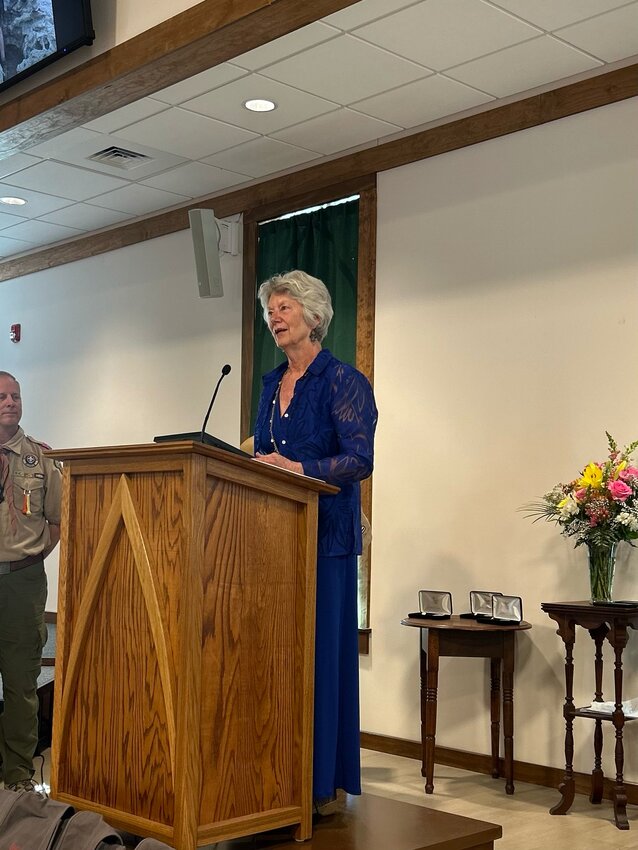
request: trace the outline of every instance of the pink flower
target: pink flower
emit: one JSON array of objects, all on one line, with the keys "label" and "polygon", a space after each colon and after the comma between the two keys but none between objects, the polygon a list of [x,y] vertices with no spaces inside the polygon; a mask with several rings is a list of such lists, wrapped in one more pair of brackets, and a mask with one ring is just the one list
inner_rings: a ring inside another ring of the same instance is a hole
[{"label": "pink flower", "polygon": [[625,481],[633,478],[638,479],[638,468],[631,466],[629,466],[619,472],[619,478]]},{"label": "pink flower", "polygon": [[584,501],[587,495],[587,488],[581,488],[577,490],[576,490],[574,494],[576,500],[580,502]]},{"label": "pink flower", "polygon": [[622,481],[618,480],[608,482],[608,489],[613,498],[617,501],[625,501],[628,497],[632,495],[632,489]]}]

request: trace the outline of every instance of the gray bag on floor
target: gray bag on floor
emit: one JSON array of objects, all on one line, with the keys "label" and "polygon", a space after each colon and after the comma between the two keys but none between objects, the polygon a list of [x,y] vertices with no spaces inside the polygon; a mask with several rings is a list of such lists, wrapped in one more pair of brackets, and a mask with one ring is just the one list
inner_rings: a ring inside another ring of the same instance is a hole
[{"label": "gray bag on floor", "polygon": [[0,793],[0,850],[48,850],[54,846],[55,839],[61,826],[73,813],[72,807],[55,801],[45,799],[36,794],[25,791],[16,792],[3,790]]},{"label": "gray bag on floor", "polygon": [[[107,850],[114,847],[124,847],[122,836],[110,826],[99,814],[89,811],[74,811],[72,806],[26,791],[17,792],[0,790],[0,850]],[[145,838],[136,846],[141,850],[172,850],[169,846],[153,839]]]},{"label": "gray bag on floor", "polygon": [[72,806],[26,791],[17,792],[2,790],[0,794],[0,850],[106,850],[110,847],[123,847],[121,836],[110,827],[98,813],[85,811],[74,813]]}]

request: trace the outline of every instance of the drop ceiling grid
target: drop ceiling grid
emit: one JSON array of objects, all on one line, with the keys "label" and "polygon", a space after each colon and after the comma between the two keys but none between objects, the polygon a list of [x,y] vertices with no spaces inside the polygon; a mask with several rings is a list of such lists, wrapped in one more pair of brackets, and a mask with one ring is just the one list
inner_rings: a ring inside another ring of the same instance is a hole
[{"label": "drop ceiling grid", "polygon": [[[499,100],[592,72],[638,53],[638,0],[561,0],[560,4],[537,0],[364,0],[335,14],[120,109],[0,163],[0,194],[28,194],[28,208],[8,208],[0,213],[0,256],[8,256],[76,234],[113,226],[128,219],[178,205],[351,150],[373,145],[429,124],[497,104]],[[154,155],[153,162],[127,172],[88,161],[87,151],[114,144]],[[241,104],[252,93],[276,100],[278,110],[262,116],[245,113]]]}]

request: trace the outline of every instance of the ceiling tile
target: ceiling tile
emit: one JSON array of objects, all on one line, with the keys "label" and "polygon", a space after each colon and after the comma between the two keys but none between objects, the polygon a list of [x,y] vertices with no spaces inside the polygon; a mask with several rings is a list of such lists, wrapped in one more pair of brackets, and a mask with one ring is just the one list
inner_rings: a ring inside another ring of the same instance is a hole
[{"label": "ceiling tile", "polygon": [[[182,108],[194,111],[264,135],[317,116],[337,108],[336,104],[313,95],[258,74],[253,74],[248,77],[243,78],[182,104]],[[271,112],[254,113],[246,109],[242,104],[249,98],[259,98],[271,100],[278,106]]]},{"label": "ceiling tile", "polygon": [[249,70],[257,70],[285,58],[301,52],[315,45],[339,35],[339,31],[321,22],[314,22],[277,39],[245,53],[233,59],[234,63]]},{"label": "ceiling tile", "polygon": [[503,97],[529,89],[597,67],[602,64],[550,36],[543,36],[538,38],[462,65],[448,72],[448,76],[487,92],[498,97]]},{"label": "ceiling tile", "polygon": [[557,31],[556,35],[576,46],[591,53],[607,62],[611,62],[638,54],[638,2],[607,13],[587,21],[581,22]]},{"label": "ceiling tile", "polygon": [[[183,157],[143,145],[137,142],[132,142],[119,136],[93,133],[90,139],[69,147],[66,151],[58,153],[54,159],[85,169],[98,172],[129,181],[137,181],[154,175],[175,166],[184,161]],[[99,161],[90,159],[90,157],[111,147],[115,147],[141,154],[148,158],[133,162],[132,168],[122,168],[108,161]]]},{"label": "ceiling tile", "polygon": [[157,92],[152,95],[153,99],[166,103],[176,105],[204,93],[244,75],[247,71],[230,63],[223,63]]},{"label": "ceiling tile", "polygon": [[6,238],[0,234],[0,257],[4,258],[33,249],[33,243]]},{"label": "ceiling tile", "polygon": [[18,196],[23,198],[27,201],[27,205],[16,207],[7,207],[3,206],[2,211],[7,214],[22,218],[32,219],[70,205],[69,199],[54,196],[12,185],[9,179],[0,183],[0,196]]},{"label": "ceiling tile", "polygon": [[262,137],[242,145],[207,158],[206,162],[216,166],[255,177],[260,177],[287,169],[316,158],[316,154],[310,151],[304,150],[267,137]]},{"label": "ceiling tile", "polygon": [[529,22],[546,30],[550,31],[585,19],[625,4],[628,0],[560,0],[560,2],[548,2],[548,0],[492,0],[496,5],[519,16]]},{"label": "ceiling tile", "polygon": [[55,157],[59,153],[63,153],[71,147],[86,141],[95,136],[95,132],[83,127],[78,127],[74,129],[61,134],[53,138],[27,149],[27,152],[36,156],[47,158]]},{"label": "ceiling tile", "polygon": [[351,105],[351,108],[386,121],[392,122],[405,128],[416,127],[485,103],[490,102],[493,98],[463,84],[439,75],[433,75],[424,79],[411,83],[397,91],[387,92]]},{"label": "ceiling tile", "polygon": [[396,13],[390,17],[355,30],[355,35],[386,49],[436,70],[443,70],[534,37],[541,33],[538,29],[516,19],[507,13],[476,0],[428,0]]},{"label": "ceiling tile", "polygon": [[45,188],[53,194],[73,200],[85,200],[90,197],[127,185],[127,181],[93,172],[82,168],[78,168],[68,165],[48,160],[37,164],[11,176],[10,180],[16,186],[31,189],[40,189]]},{"label": "ceiling tile", "polygon": [[83,125],[84,127],[100,133],[113,133],[127,125],[163,111],[168,105],[147,96]]},{"label": "ceiling tile", "polygon": [[341,29],[347,31],[392,13],[400,9],[413,4],[415,0],[363,0],[353,5],[330,15],[321,20]]},{"label": "ceiling tile", "polygon": [[91,204],[77,203],[70,206],[43,216],[39,220],[74,228],[84,231],[91,231],[106,227],[130,218],[130,214],[98,207]]},{"label": "ceiling tile", "polygon": [[120,131],[120,137],[171,152],[190,159],[200,159],[229,147],[239,144],[254,138],[256,134],[183,109],[179,107],[175,108],[143,120]]},{"label": "ceiling tile", "polygon": [[10,156],[0,161],[0,179],[4,178],[12,174],[37,163],[41,161],[39,158],[25,154],[18,153]]},{"label": "ceiling tile", "polygon": [[187,196],[167,192],[147,186],[136,184],[131,184],[125,187],[92,199],[91,204],[113,210],[117,210],[135,215],[140,215],[184,203],[189,200]]},{"label": "ceiling tile", "polygon": [[300,57],[292,57],[274,65],[263,71],[264,75],[344,105],[407,83],[426,75],[428,70],[361,41],[348,35],[343,35],[338,38],[310,49]]},{"label": "ceiling tile", "polygon": [[2,236],[19,239],[30,243],[33,245],[42,245],[60,241],[77,236],[82,235],[82,231],[38,220],[22,222],[8,229],[2,231]]},{"label": "ceiling tile", "polygon": [[244,182],[248,179],[247,175],[238,174],[199,162],[189,162],[154,177],[144,180],[141,184],[168,191],[186,195],[191,198],[198,198],[237,184]]},{"label": "ceiling tile", "polygon": [[[10,226],[13,226],[20,221],[29,220],[22,216],[8,214],[0,211],[0,230]],[[4,209],[4,205],[1,205],[3,209]]]},{"label": "ceiling tile", "polygon": [[402,127],[343,108],[338,110],[273,134],[274,138],[327,155],[352,148],[400,131]]}]

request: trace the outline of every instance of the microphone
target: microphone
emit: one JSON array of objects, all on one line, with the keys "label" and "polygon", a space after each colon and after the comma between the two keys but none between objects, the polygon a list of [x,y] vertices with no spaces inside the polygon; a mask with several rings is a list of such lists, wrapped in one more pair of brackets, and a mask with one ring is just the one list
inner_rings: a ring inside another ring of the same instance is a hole
[{"label": "microphone", "polygon": [[222,368],[221,373],[214,390],[208,409],[204,418],[201,430],[196,432],[186,432],[177,434],[163,435],[154,437],[155,443],[186,441],[192,441],[212,446],[248,458],[253,459],[251,455],[234,446],[225,442],[218,438],[206,433],[206,427],[221,383],[224,377],[231,372],[231,365],[225,364]]},{"label": "microphone", "polygon": [[221,373],[214,390],[208,409],[204,418],[200,435],[200,442],[205,442],[206,430],[207,423],[221,383],[224,377],[231,372],[231,367],[229,364],[225,364],[222,368]]}]

